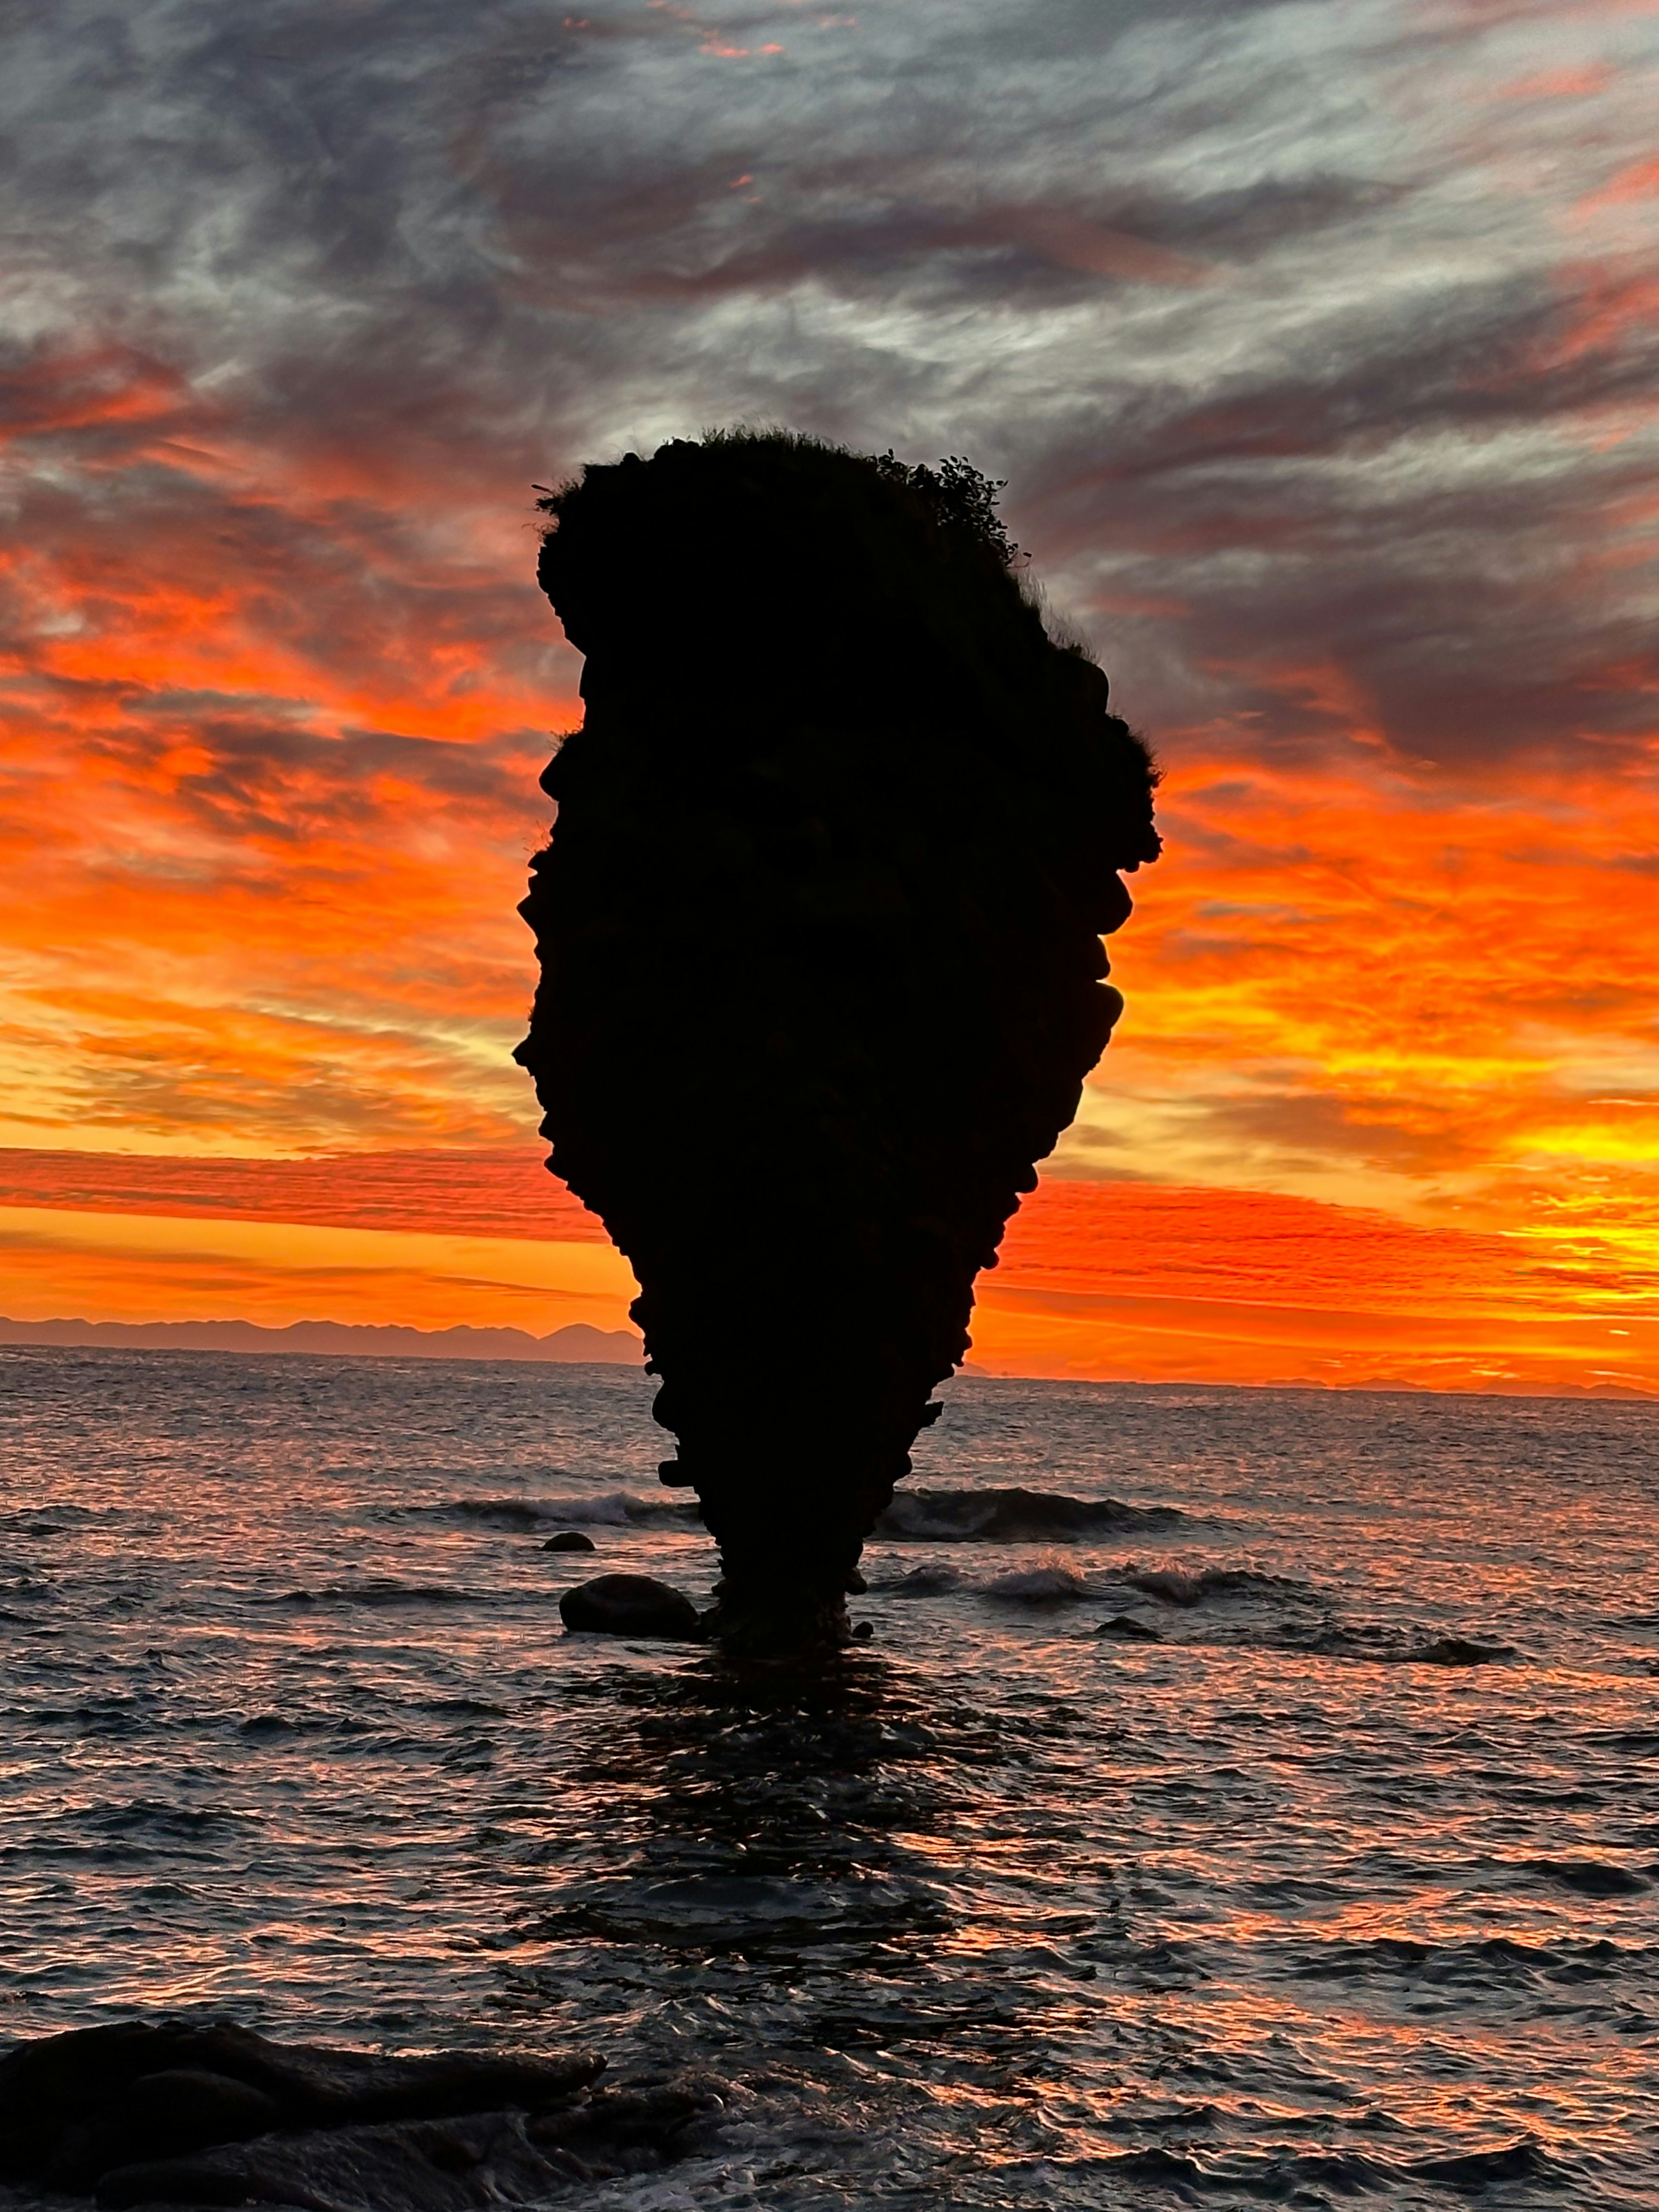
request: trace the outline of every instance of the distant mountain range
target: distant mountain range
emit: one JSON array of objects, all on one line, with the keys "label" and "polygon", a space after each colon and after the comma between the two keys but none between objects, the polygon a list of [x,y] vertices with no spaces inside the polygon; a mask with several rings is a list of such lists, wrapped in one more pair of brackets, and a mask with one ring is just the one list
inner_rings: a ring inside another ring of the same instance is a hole
[{"label": "distant mountain range", "polygon": [[354,1325],[327,1322],[302,1322],[276,1328],[240,1321],[161,1322],[141,1323],[96,1322],[70,1318],[19,1322],[0,1316],[0,1346],[48,1346],[202,1352],[599,1363],[638,1365],[642,1358],[642,1340],[632,1329],[606,1330],[576,1322],[540,1338],[518,1328],[457,1326],[434,1331],[396,1325]]}]

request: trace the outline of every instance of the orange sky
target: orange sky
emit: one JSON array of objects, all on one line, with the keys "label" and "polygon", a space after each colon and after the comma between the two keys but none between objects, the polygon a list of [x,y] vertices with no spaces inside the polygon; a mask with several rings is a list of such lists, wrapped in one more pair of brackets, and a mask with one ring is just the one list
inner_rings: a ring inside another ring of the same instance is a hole
[{"label": "orange sky", "polygon": [[[1299,51],[1262,27],[1209,60],[1233,88],[1211,136],[1152,91],[1084,159],[1097,113],[1055,58],[1042,94],[1080,151],[1041,177],[973,96],[891,126],[933,137],[872,152],[856,139],[857,100],[794,67],[789,40],[580,47],[590,72],[650,68],[661,112],[612,105],[605,158],[558,167],[588,122],[515,103],[512,28],[489,7],[455,36],[504,92],[410,41],[407,82],[445,128],[380,115],[350,28],[322,15],[278,96],[221,115],[201,58],[180,49],[174,106],[107,112],[95,196],[46,158],[23,169],[42,244],[0,385],[0,1314],[619,1325],[628,1278],[534,1165],[534,1106],[511,1060],[533,978],[515,904],[547,817],[535,781],[553,732],[579,720],[578,664],[533,586],[532,479],[712,420],[780,416],[868,448],[968,452],[1009,478],[1006,512],[1057,611],[1091,639],[1164,763],[1166,849],[1110,952],[1128,1010],[1079,1116],[983,1289],[975,1358],[1006,1372],[1659,1391],[1659,657],[1655,657],[1659,181],[1650,149],[1651,9],[1477,9],[1447,0]],[[305,168],[281,118],[356,97],[362,98],[362,173]],[[845,35],[848,88],[922,33],[894,18]],[[740,131],[702,88],[763,59]],[[60,94],[42,48],[40,112]]]}]

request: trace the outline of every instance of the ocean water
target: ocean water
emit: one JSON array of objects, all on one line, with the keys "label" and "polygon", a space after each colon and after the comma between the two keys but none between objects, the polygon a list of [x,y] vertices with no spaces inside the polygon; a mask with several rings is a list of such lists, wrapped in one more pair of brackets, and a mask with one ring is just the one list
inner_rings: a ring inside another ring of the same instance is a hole
[{"label": "ocean water", "polygon": [[[706,1599],[714,1570],[707,1537],[656,1480],[649,1382],[615,1368],[0,1350],[0,2034],[31,2035],[158,2008],[224,2010],[268,2033],[404,2051],[460,2043],[602,2049],[622,2081],[694,2069],[725,2083],[726,2123],[690,2160],[655,2175],[572,2189],[585,2208],[1328,2206],[1659,2205],[1659,1590],[1654,1574],[1659,1407],[1467,1397],[958,1382],[921,1449],[911,1501],[866,1553],[874,1637],[814,1692],[747,1689],[698,1649],[565,1636],[559,1593],[599,1571],[653,1572]],[[1011,1487],[1123,1510],[1086,1513],[994,1498]],[[592,1535],[592,1557],[542,1548],[563,1527]]]}]

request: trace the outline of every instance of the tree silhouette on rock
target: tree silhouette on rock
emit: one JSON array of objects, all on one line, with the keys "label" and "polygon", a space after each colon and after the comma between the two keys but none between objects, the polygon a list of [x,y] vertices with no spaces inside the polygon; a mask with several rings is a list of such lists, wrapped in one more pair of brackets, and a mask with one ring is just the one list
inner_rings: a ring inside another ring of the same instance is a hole
[{"label": "tree silhouette on rock", "polygon": [[1108,679],[1078,647],[1054,642],[1013,572],[991,483],[959,459],[921,469],[782,434],[729,433],[587,469],[549,497],[538,579],[585,661],[583,728],[563,741],[543,780],[558,813],[522,910],[536,934],[542,976],[520,1060],[535,1078],[554,1170],[603,1219],[642,1286],[634,1309],[659,1388],[654,1416],[678,1441],[662,1480],[695,1487],[723,1563],[711,1632],[740,1652],[794,1652],[842,1642],[861,1544],[903,1475],[933,1389],[965,1355],[975,1278],[1075,1108],[1121,1006],[1099,943],[1131,910],[1120,873],[1158,855],[1147,752],[1107,706]]}]

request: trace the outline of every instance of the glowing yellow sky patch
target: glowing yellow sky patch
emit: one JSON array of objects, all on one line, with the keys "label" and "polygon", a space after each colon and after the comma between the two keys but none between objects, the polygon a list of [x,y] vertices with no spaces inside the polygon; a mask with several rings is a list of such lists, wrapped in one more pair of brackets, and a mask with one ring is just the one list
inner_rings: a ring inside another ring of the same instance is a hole
[{"label": "glowing yellow sky patch", "polygon": [[577,1319],[610,1328],[623,1327],[636,1286],[626,1261],[610,1244],[510,1238],[0,1206],[0,1308],[14,1321],[69,1316],[94,1319],[238,1318],[262,1322],[323,1318],[444,1327],[457,1322],[507,1322],[544,1332]]}]

